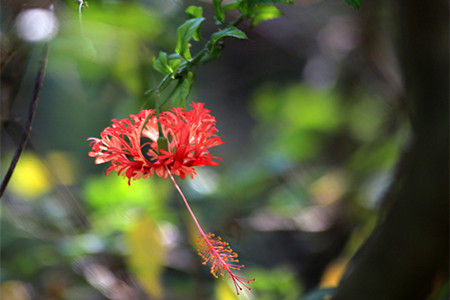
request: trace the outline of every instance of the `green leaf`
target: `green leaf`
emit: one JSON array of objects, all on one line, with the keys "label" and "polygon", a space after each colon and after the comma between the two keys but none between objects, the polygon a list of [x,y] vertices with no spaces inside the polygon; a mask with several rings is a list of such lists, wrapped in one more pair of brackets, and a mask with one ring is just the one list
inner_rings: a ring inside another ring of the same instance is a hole
[{"label": "green leaf", "polygon": [[153,66],[155,70],[165,75],[173,72],[172,71],[172,70],[168,63],[167,57],[167,53],[161,51],[159,54],[159,56],[156,60],[155,56],[153,59]]},{"label": "green leaf", "polygon": [[178,54],[176,53],[172,53],[174,54],[169,55],[169,65],[172,71],[177,71],[181,65],[183,58]]},{"label": "green leaf", "polygon": [[174,71],[177,71],[181,65],[181,61],[182,63],[181,59],[174,59],[176,60],[171,60],[169,63],[171,67]]},{"label": "green leaf", "polygon": [[201,18],[196,18],[190,19],[185,22],[177,29],[177,43],[175,51],[181,56],[187,60],[191,59],[190,49],[189,51],[190,44],[189,42],[197,32],[201,24],[205,20],[202,16]]},{"label": "green leaf", "polygon": [[202,57],[200,61],[202,64],[219,57],[221,56],[221,50],[219,47],[215,46],[214,46],[210,52]]},{"label": "green leaf", "polygon": [[227,11],[233,10],[238,8],[239,7],[239,3],[236,1],[234,2],[228,3],[224,5],[224,9]]},{"label": "green leaf", "polygon": [[185,11],[189,19],[195,18],[199,18],[202,17],[202,13],[203,11],[202,7],[193,6],[191,5]]},{"label": "green leaf", "polygon": [[[202,7],[190,6],[186,9],[186,13],[189,19],[197,18],[201,18],[202,16],[203,11]],[[201,26],[199,26],[195,32],[195,33],[193,36],[194,40],[199,41],[200,39]]]},{"label": "green leaf", "polygon": [[256,6],[253,9],[251,17],[252,19],[251,23],[251,27],[255,26],[261,22],[267,20],[276,18],[283,15],[283,14],[277,7],[265,4],[260,4]]},{"label": "green leaf", "polygon": [[212,34],[210,39],[212,44],[214,45],[215,44],[221,39],[228,36],[237,38],[242,39],[247,39],[247,37],[245,33],[237,28],[233,26],[230,26],[220,31],[213,34]]},{"label": "green leaf", "polygon": [[238,8],[240,12],[241,12],[243,16],[247,18],[251,16],[253,12],[254,4],[250,3],[250,1],[240,1],[239,4]]},{"label": "green leaf", "polygon": [[361,1],[359,0],[345,0],[345,1],[347,4],[355,9],[359,9],[361,5]]},{"label": "green leaf", "polygon": [[202,58],[200,62],[203,63],[207,62],[220,56],[221,54],[221,47],[219,47],[217,43],[222,39],[228,36],[237,38],[242,39],[247,39],[247,37],[245,33],[237,28],[233,26],[228,26],[228,27],[222,30],[211,35],[210,40],[210,41],[207,46],[209,50],[209,52],[204,56]]},{"label": "green leaf", "polygon": [[238,10],[247,18],[251,18],[255,20],[254,22],[253,20],[251,26],[255,26],[262,21],[278,17],[283,14],[272,4],[285,4],[289,5],[295,2],[292,0],[240,0]]},{"label": "green leaf", "polygon": [[169,101],[170,101],[170,106],[173,107],[181,107],[185,108],[186,106],[186,100],[189,94],[191,85],[189,78],[184,78],[184,77],[180,79],[179,80],[172,93],[172,95]]},{"label": "green leaf", "polygon": [[222,23],[224,22],[225,18],[225,12],[221,4],[222,2],[222,0],[213,0],[213,4],[215,15],[216,20]]}]

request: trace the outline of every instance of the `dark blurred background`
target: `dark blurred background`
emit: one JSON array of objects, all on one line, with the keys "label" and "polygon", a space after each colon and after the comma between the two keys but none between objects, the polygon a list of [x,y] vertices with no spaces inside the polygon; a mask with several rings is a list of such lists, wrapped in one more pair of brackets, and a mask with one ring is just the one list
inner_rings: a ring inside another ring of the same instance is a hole
[{"label": "dark blurred background", "polygon": [[[156,86],[161,78],[152,68],[152,59],[161,50],[172,53],[176,43],[176,28],[185,21],[184,10],[190,5],[201,5],[204,10],[203,36],[207,37],[216,30],[211,2],[207,1],[89,1],[89,7],[83,9],[80,24],[77,2],[53,2],[54,12],[43,13],[32,8],[48,8],[50,1],[3,1],[2,5],[1,38],[1,158],[2,176],[6,172],[26,121],[40,55],[45,39],[51,39],[47,70],[29,143],[2,198],[1,215],[1,291],[3,299],[265,299],[300,299],[322,287],[336,287],[347,263],[377,224],[377,212],[387,204],[380,201],[392,181],[396,164],[411,135],[395,44],[400,35],[393,25],[396,17],[390,4],[385,1],[364,1],[360,10],[354,10],[342,1],[301,0],[290,6],[279,6],[285,15],[252,28],[245,22],[238,27],[248,35],[248,40],[225,39],[222,57],[199,67],[190,100],[204,103],[216,118],[220,137],[227,143],[210,151],[223,159],[220,167],[199,167],[196,179],[178,180],[205,230],[214,232],[230,243],[246,266],[239,274],[257,280],[250,284],[253,290],[238,297],[228,281],[214,279],[196,254],[197,232],[172,184],[159,178],[135,181],[128,187],[126,179],[112,174],[105,176],[106,165],[96,165],[88,155],[88,137],[97,137],[113,118],[122,119],[152,105],[143,92]],[[199,48],[194,42],[192,52]]]}]

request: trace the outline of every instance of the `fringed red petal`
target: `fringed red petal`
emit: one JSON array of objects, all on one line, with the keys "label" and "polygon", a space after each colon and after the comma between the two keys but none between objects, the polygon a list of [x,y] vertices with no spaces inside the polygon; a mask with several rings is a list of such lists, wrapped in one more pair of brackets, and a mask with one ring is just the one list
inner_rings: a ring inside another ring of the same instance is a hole
[{"label": "fringed red petal", "polygon": [[[163,112],[157,117],[154,110],[142,110],[138,115],[130,115],[128,119],[112,119],[112,125],[104,129],[101,134],[101,138],[89,138],[91,149],[89,156],[96,158],[95,163],[99,164],[108,162],[112,163],[107,172],[116,171],[129,179],[129,185],[132,180],[150,177],[154,174],[165,179],[168,175],[166,167],[174,174],[183,178],[187,175],[194,177],[195,173],[194,166],[219,165],[214,159],[221,159],[210,155],[208,149],[224,143],[217,135],[216,122],[215,118],[209,114],[209,110],[204,108],[204,103],[192,103],[193,110],[187,111],[182,108],[174,108],[169,111]],[[162,133],[168,142],[168,150],[159,149],[157,142],[159,136],[158,123],[161,125]]]}]

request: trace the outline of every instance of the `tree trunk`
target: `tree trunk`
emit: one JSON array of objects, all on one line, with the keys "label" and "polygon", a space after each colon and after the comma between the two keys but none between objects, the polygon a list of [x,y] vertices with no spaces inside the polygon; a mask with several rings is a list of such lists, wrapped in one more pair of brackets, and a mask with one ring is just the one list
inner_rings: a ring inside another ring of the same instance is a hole
[{"label": "tree trunk", "polygon": [[399,163],[395,179],[387,194],[392,202],[383,220],[350,262],[345,275],[332,300],[373,299],[391,299],[395,300],[408,299],[424,299],[430,294],[437,275],[441,271],[448,276],[449,240],[449,123],[448,119],[449,107],[449,30],[448,18],[449,12],[448,1],[442,0],[427,1],[417,0],[397,0],[395,10],[398,33],[397,40],[405,93],[405,98],[408,103],[413,135],[412,141]]}]

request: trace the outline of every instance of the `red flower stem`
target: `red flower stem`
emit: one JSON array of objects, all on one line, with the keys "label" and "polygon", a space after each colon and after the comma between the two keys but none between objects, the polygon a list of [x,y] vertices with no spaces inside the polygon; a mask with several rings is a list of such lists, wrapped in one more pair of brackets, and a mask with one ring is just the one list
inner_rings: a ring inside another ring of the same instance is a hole
[{"label": "red flower stem", "polygon": [[[168,167],[166,165],[166,169],[169,175],[175,186],[182,198],[199,231],[204,240],[207,244],[207,246],[211,252],[214,257],[220,261],[219,265],[224,267],[227,272],[228,272],[229,276],[233,281],[236,289],[237,294],[239,295],[239,290],[243,290],[239,284],[240,283],[250,290],[250,289],[244,282],[254,281],[255,279],[248,280],[244,278],[234,275],[227,263],[222,257],[215,247],[211,242],[208,236],[204,232],[201,227],[198,221],[188,203],[184,195],[174,178]],[[217,277],[213,272],[213,274],[217,279]],[[204,262],[208,261],[208,259]],[[222,275],[223,277],[223,272]]]},{"label": "red flower stem", "polygon": [[226,269],[229,274],[233,274],[226,263],[217,251],[216,249],[211,243],[209,239],[202,229],[198,221],[190,207],[184,195],[174,178],[168,167],[166,167],[170,177],[174,184],[176,188],[182,197],[186,206],[196,225],[201,235],[204,239],[213,253],[214,256],[218,258],[221,262],[221,264],[225,266]]},{"label": "red flower stem", "polygon": [[172,174],[167,166],[166,167],[166,168],[170,177],[179,193],[181,196],[186,206],[196,225],[200,233],[205,239],[209,244],[209,241],[201,227],[199,223],[185,197],[183,193],[178,185],[175,180]]}]

